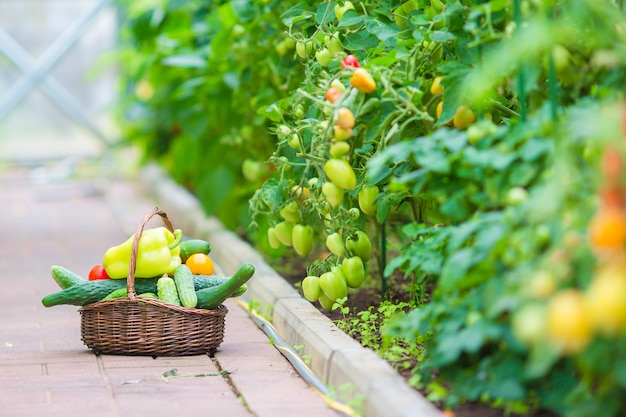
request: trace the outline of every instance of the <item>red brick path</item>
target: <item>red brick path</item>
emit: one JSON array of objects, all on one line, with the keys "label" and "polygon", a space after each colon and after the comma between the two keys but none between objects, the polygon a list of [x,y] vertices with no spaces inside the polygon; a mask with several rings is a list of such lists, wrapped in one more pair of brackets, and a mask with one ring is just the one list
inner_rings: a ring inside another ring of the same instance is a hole
[{"label": "red brick path", "polygon": [[[214,358],[203,356],[171,358],[130,357],[92,354],[80,341],[80,316],[75,306],[42,307],[41,297],[59,290],[50,275],[50,265],[61,265],[86,276],[92,265],[100,263],[104,249],[125,240],[129,234],[121,228],[120,216],[140,221],[152,202],[137,197],[137,211],[120,213],[90,181],[74,181],[34,184],[25,169],[6,169],[0,172],[0,359],[0,417],[83,417],[200,416],[315,417],[338,416],[294,371],[290,364],[269,342],[265,334],[257,328],[244,310],[232,302],[228,302],[225,339]],[[111,187],[124,187],[132,192],[132,183],[111,183]],[[174,368],[177,377],[162,377]],[[219,369],[230,372],[227,377],[220,375]]]}]

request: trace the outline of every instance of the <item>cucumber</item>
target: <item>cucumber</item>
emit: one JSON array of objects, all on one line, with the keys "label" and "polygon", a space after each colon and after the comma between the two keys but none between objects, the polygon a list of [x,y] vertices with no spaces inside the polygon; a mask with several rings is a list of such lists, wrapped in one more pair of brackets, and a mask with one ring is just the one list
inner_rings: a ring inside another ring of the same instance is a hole
[{"label": "cucumber", "polygon": [[119,298],[124,298],[128,297],[128,292],[126,287],[122,288],[119,288],[113,291],[104,298],[100,301],[102,301]]},{"label": "cucumber", "polygon": [[165,275],[157,280],[157,291],[158,299],[164,302],[178,306],[181,306],[181,304],[174,280],[166,275]]},{"label": "cucumber", "polygon": [[150,292],[145,292],[147,293],[138,294],[138,297],[150,298],[154,298],[157,299],[158,297],[158,295],[154,293]]},{"label": "cucumber", "polygon": [[237,291],[230,296],[231,297],[238,297],[244,294],[247,290],[247,285],[245,284],[243,284]]},{"label": "cucumber", "polygon": [[203,240],[197,239],[192,239],[181,242],[179,246],[180,250],[180,256],[182,263],[185,263],[188,258],[194,254],[199,253],[210,254],[211,248],[209,242]]},{"label": "cucumber", "polygon": [[180,301],[182,306],[188,308],[194,308],[197,304],[197,297],[194,286],[193,275],[189,267],[184,264],[180,264],[174,271],[174,280]]},{"label": "cucumber", "polygon": [[65,289],[75,285],[87,282],[87,279],[75,273],[64,267],[56,265],[51,266],[51,274],[53,278],[60,288]]},{"label": "cucumber", "polygon": [[[46,307],[65,304],[79,306],[81,306],[99,301],[115,290],[121,288],[126,288],[127,284],[126,279],[117,279],[113,280],[108,280],[86,281],[76,284],[61,291],[45,296],[42,300],[42,304]],[[219,286],[225,282],[230,278],[221,276],[194,275],[194,288],[196,291],[214,286]],[[135,281],[135,290],[137,294],[148,292],[157,293],[157,284],[158,278],[143,278]]]},{"label": "cucumber", "polygon": [[249,264],[244,264],[237,270],[233,276],[224,283],[218,286],[204,289],[196,291],[198,301],[197,308],[211,309],[215,309],[227,299],[239,291],[242,286],[253,276],[255,269],[253,265]]}]

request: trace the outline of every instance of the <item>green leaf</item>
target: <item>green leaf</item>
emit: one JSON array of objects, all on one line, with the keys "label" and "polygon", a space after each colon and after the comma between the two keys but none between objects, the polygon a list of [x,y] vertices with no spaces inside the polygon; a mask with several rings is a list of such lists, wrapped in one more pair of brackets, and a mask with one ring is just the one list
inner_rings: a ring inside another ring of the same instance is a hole
[{"label": "green leaf", "polygon": [[240,78],[237,73],[236,71],[229,71],[224,73],[223,78],[224,83],[234,91],[236,91],[240,86]]},{"label": "green leaf", "polygon": [[262,106],[257,110],[257,114],[265,117],[274,122],[278,122],[282,121],[282,113],[274,103],[270,105]]},{"label": "green leaf", "polygon": [[492,381],[485,387],[485,391],[490,394],[491,398],[495,398],[509,400],[521,400],[525,399],[526,391],[520,382],[513,378],[501,379],[499,378],[494,381]]},{"label": "green leaf", "polygon": [[444,87],[442,112],[439,121],[435,124],[440,126],[452,120],[457,109],[464,101],[466,90],[465,82],[470,72],[470,67],[458,62],[452,62],[441,66],[441,70],[445,75],[442,81],[442,86]]},{"label": "green leaf", "polygon": [[359,25],[363,23],[364,17],[357,14],[355,10],[347,10],[344,14],[342,18],[337,27],[348,27],[356,25]]},{"label": "green leaf", "polygon": [[373,34],[379,39],[383,41],[396,36],[401,31],[390,25],[385,24],[380,20],[367,17],[365,19],[366,29]]},{"label": "green leaf", "polygon": [[476,235],[476,238],[474,246],[479,252],[486,253],[491,252],[492,249],[502,238],[505,235],[506,229],[503,224],[498,223],[492,224],[480,229]]},{"label": "green leaf", "polygon": [[552,346],[546,343],[538,343],[531,347],[526,366],[524,372],[524,376],[529,379],[533,379],[540,378],[546,375],[550,369],[560,358],[560,353]]},{"label": "green leaf", "polygon": [[435,31],[430,34],[430,39],[435,42],[439,42],[442,43],[456,39],[455,35],[449,32],[443,31]]},{"label": "green leaf", "polygon": [[207,67],[207,62],[206,58],[198,55],[192,54],[186,54],[182,55],[172,55],[165,58],[161,60],[162,64],[167,66],[185,68],[193,68],[202,69]]},{"label": "green leaf", "polygon": [[289,27],[293,26],[297,22],[315,17],[315,13],[311,12],[308,5],[303,3],[299,3],[290,8],[281,15],[282,23]]},{"label": "green leaf", "polygon": [[446,261],[442,269],[441,275],[439,279],[439,284],[444,291],[452,291],[462,279],[471,266],[473,266],[475,257],[473,248],[462,248],[450,256]]},{"label": "green leaf", "polygon": [[414,152],[414,158],[416,163],[429,171],[430,171],[440,174],[449,174],[451,169],[451,165],[447,155],[442,150],[438,149],[432,141],[426,140],[416,141],[417,148]]},{"label": "green leaf", "polygon": [[287,182],[279,180],[274,178],[270,178],[263,183],[261,190],[261,194],[263,202],[267,205],[270,210],[275,211],[278,209],[284,200],[283,197],[283,193],[287,186]]},{"label": "green leaf", "polygon": [[523,160],[527,161],[531,161],[535,160],[545,154],[550,152],[553,148],[553,143],[552,143],[545,139],[534,138],[530,138],[523,146],[520,152]]},{"label": "green leaf", "polygon": [[239,20],[246,22],[254,18],[255,14],[254,3],[249,0],[231,0],[229,3],[231,6],[234,13],[235,13]]},{"label": "green leaf", "polygon": [[380,40],[375,36],[366,31],[361,31],[359,32],[353,33],[346,36],[343,43],[347,50],[365,50],[373,48],[377,46]]}]

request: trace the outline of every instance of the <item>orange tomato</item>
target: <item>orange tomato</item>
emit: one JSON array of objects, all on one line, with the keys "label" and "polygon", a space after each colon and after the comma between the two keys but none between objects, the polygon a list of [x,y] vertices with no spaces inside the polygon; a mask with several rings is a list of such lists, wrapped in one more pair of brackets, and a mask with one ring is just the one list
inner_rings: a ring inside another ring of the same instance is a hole
[{"label": "orange tomato", "polygon": [[215,267],[213,262],[209,256],[203,253],[197,253],[190,256],[185,263],[189,268],[193,274],[207,275],[211,275],[214,273]]},{"label": "orange tomato", "polygon": [[338,88],[332,86],[326,91],[325,96],[326,100],[330,102],[330,103],[334,103],[338,101],[342,95],[342,91]]},{"label": "orange tomato", "polygon": [[342,107],[337,110],[336,125],[343,129],[347,130],[348,129],[352,129],[355,125],[355,118],[351,110],[345,107]]},{"label": "orange tomato", "polygon": [[600,210],[591,221],[588,229],[590,242],[592,246],[596,248],[611,249],[623,248],[626,243],[626,215],[623,210],[613,207],[607,207]]},{"label": "orange tomato", "polygon": [[366,69],[362,68],[357,68],[352,75],[349,80],[350,84],[359,91],[365,93],[373,93],[376,89],[376,83],[372,76]]}]

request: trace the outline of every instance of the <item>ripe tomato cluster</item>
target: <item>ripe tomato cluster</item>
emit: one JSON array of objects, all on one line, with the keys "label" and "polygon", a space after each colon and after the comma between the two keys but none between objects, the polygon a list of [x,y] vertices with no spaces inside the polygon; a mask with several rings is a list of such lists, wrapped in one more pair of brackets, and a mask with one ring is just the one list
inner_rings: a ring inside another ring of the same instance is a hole
[{"label": "ripe tomato cluster", "polygon": [[626,331],[626,235],[626,205],[623,198],[626,190],[621,183],[622,173],[622,154],[616,149],[610,148],[605,150],[602,167],[603,187],[600,192],[598,210],[588,226],[589,246],[595,254],[598,261],[594,270],[590,284],[584,289],[564,285],[556,276],[548,271],[538,271],[530,280],[528,286],[529,301],[513,315],[512,328],[518,339],[529,346],[547,342],[557,351],[564,355],[574,355],[585,349],[596,335],[610,338],[623,336]]}]

